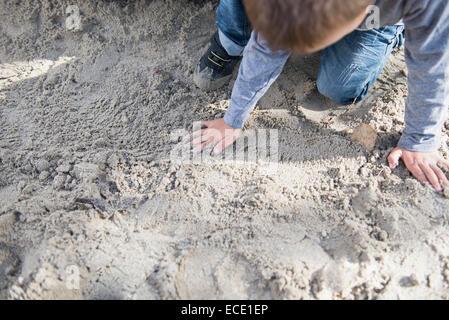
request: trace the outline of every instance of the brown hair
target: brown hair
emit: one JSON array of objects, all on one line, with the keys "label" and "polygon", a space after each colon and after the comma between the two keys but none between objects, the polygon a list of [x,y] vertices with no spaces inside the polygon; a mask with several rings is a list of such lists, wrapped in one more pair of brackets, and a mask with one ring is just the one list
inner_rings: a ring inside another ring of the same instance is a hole
[{"label": "brown hair", "polygon": [[327,32],[347,22],[355,19],[365,11],[368,6],[374,2],[373,0],[243,0],[249,18],[254,29],[262,34],[269,44],[274,49],[280,49],[289,50],[293,49],[305,52],[307,52],[323,40]]}]

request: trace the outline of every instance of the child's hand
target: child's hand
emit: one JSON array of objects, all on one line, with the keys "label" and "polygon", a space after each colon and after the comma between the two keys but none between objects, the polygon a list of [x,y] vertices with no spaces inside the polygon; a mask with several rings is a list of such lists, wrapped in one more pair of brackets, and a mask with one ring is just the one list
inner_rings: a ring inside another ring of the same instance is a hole
[{"label": "child's hand", "polygon": [[434,188],[438,192],[442,191],[442,186],[449,184],[448,179],[445,174],[440,168],[439,165],[444,166],[449,169],[449,162],[443,158],[438,151],[429,153],[419,152],[413,152],[397,146],[392,152],[388,158],[391,170],[397,167],[401,158],[404,162],[406,166],[415,177],[420,181],[424,183],[429,182]]},{"label": "child's hand", "polygon": [[199,152],[205,149],[205,147],[211,144],[215,144],[213,151],[215,154],[222,152],[225,148],[234,143],[234,142],[238,137],[240,135],[241,129],[237,129],[230,126],[226,124],[223,118],[222,118],[211,121],[204,121],[200,124],[206,128],[197,131],[192,134],[193,139],[190,143],[193,149],[193,152]]}]

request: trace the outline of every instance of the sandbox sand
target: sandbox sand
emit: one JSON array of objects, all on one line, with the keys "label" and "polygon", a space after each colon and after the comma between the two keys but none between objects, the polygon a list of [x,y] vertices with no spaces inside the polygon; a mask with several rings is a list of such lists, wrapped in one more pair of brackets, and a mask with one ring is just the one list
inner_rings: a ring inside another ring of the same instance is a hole
[{"label": "sandbox sand", "polygon": [[[65,22],[66,1],[23,1],[1,1],[0,7],[0,298],[49,299],[55,298],[96,299],[364,299],[449,298],[449,200],[413,178],[403,165],[391,172],[385,159],[397,142],[403,129],[404,103],[407,93],[403,52],[396,51],[365,102],[342,108],[317,94],[316,86],[317,56],[291,58],[282,74],[247,122],[247,129],[279,129],[279,166],[277,172],[261,174],[258,163],[235,164],[219,159],[206,163],[180,163],[169,160],[174,144],[170,136],[176,129],[189,128],[195,120],[211,120],[225,113],[233,84],[210,94],[195,88],[191,75],[215,28],[215,1],[160,0],[134,1],[71,1],[80,8],[82,23],[81,31],[66,31]],[[349,138],[348,131],[362,123],[369,124],[379,133],[373,153]],[[448,157],[448,124],[442,142],[442,152]]]}]

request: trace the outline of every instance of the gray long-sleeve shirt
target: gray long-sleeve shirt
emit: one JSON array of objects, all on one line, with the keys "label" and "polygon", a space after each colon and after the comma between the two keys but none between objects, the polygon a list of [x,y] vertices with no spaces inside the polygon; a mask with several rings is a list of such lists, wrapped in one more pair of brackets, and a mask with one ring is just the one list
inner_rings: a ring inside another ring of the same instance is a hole
[{"label": "gray long-sleeve shirt", "polygon": [[[394,25],[402,21],[405,26],[405,56],[408,69],[408,83],[409,93],[406,105],[405,120],[406,126],[398,145],[410,151],[431,152],[436,151],[440,147],[441,129],[448,116],[449,100],[449,0],[378,0],[374,3],[380,10],[380,26]],[[261,36],[253,32],[250,40],[245,49],[237,80],[234,86],[229,107],[224,118],[225,122],[232,127],[241,128],[258,101],[265,93],[281,72],[289,56],[287,52],[271,50],[268,45]]]}]

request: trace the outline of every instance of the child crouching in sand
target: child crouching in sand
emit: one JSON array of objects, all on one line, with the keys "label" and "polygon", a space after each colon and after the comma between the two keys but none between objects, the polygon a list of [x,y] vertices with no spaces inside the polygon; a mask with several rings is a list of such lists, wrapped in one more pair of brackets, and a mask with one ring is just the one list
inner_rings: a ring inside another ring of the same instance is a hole
[{"label": "child crouching in sand", "polygon": [[[428,182],[439,192],[449,181],[439,166],[449,167],[449,163],[439,153],[441,129],[448,116],[449,96],[449,1],[429,0],[253,0],[222,0],[217,11],[218,32],[212,38],[210,48],[201,59],[194,73],[195,84],[206,90],[213,90],[228,82],[237,63],[243,55],[237,79],[233,88],[230,104],[224,118],[202,122],[204,128],[195,134],[192,143],[195,151],[200,151],[210,144],[215,144],[214,151],[219,153],[236,140],[247,118],[259,100],[278,77],[291,54],[306,54],[322,50],[317,86],[320,93],[343,105],[362,101],[380,74],[388,58],[394,49],[402,44],[405,35],[405,54],[408,71],[408,96],[405,119],[406,126],[398,145],[391,153],[388,159],[391,169],[395,168],[401,159],[416,178],[423,182]],[[378,10],[379,25],[374,28],[372,18],[366,11],[369,6]],[[254,30],[251,34],[249,20]]]}]

